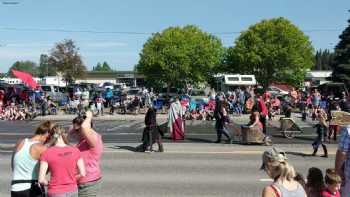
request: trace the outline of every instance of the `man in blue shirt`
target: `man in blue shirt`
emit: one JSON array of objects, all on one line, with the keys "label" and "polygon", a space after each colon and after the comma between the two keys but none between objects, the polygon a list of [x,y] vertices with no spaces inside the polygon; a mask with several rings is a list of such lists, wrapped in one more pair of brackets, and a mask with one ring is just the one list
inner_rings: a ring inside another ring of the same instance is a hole
[{"label": "man in blue shirt", "polygon": [[335,164],[335,168],[338,174],[342,177],[343,181],[343,184],[341,190],[342,197],[350,197],[350,125],[346,125],[348,126],[343,127],[341,131],[341,137],[338,145],[338,149],[336,155]]}]

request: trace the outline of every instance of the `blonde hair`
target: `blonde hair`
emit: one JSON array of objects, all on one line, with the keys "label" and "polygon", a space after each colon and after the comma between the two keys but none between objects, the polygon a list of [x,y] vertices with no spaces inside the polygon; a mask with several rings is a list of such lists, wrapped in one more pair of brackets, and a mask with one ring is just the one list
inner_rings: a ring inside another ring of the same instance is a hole
[{"label": "blonde hair", "polygon": [[69,143],[67,136],[67,133],[65,129],[57,125],[55,125],[49,132],[49,136],[50,136],[49,140],[47,144],[48,146],[52,146],[55,145],[60,136],[61,136],[64,142],[64,143],[68,145]]},{"label": "blonde hair", "polygon": [[336,173],[335,169],[327,169],[326,172],[325,179],[325,183],[329,185],[337,184],[341,184],[342,182],[342,180],[340,176]]},{"label": "blonde hair", "polygon": [[267,162],[268,169],[273,179],[277,180],[278,179],[285,179],[289,181],[294,180],[294,178],[296,175],[295,168],[286,161],[281,161],[271,160]]}]

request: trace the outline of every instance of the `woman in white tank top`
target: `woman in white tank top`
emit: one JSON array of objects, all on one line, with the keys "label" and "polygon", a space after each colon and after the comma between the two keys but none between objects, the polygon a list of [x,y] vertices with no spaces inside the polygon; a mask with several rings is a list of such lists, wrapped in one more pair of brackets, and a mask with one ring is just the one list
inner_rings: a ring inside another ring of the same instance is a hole
[{"label": "woman in white tank top", "polygon": [[49,131],[56,125],[51,121],[45,121],[39,125],[33,137],[20,140],[17,143],[14,150],[11,163],[12,170],[11,193],[11,197],[33,197],[40,196],[40,189],[37,184],[38,176],[38,160],[41,154],[46,150],[46,146],[44,145],[49,135]]},{"label": "woman in white tank top", "polygon": [[285,152],[277,148],[273,148],[264,152],[262,159],[263,159],[263,163],[261,167],[262,171],[264,169],[268,176],[274,180],[273,184],[265,187],[262,193],[262,197],[307,197],[306,193],[303,187],[296,181],[293,179],[296,175],[294,168],[287,162],[287,158]]}]

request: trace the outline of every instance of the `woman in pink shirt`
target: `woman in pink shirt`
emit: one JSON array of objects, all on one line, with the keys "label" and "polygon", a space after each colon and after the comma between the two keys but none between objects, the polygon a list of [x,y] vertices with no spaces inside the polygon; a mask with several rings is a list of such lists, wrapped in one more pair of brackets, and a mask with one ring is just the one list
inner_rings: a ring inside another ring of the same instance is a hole
[{"label": "woman in pink shirt", "polygon": [[[44,185],[48,185],[48,197],[78,197],[78,190],[77,181],[82,178],[86,175],[83,159],[82,160],[80,152],[77,148],[68,145],[67,135],[64,129],[57,126],[51,130],[50,135],[50,142],[51,146],[41,155],[40,160],[39,179],[39,183]],[[50,173],[50,181],[48,182],[45,177],[48,169]]]},{"label": "woman in pink shirt", "polygon": [[92,127],[92,111],[87,111],[84,117],[79,116],[73,120],[73,128],[70,133],[74,135],[78,138],[79,142],[76,146],[80,151],[82,158],[83,158],[86,170],[86,176],[79,180],[79,197],[90,196],[88,197],[97,196],[98,192],[100,189],[101,179],[102,177],[100,165],[103,148],[103,144],[101,135],[96,132]]}]

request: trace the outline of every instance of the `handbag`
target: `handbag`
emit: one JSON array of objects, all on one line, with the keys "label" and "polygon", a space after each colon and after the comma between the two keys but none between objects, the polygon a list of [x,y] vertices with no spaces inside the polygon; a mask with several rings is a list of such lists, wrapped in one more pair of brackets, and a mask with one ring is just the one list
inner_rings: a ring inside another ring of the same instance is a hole
[{"label": "handbag", "polygon": [[30,194],[31,197],[46,197],[45,187],[39,184],[37,180],[13,180],[11,183],[11,185],[23,183],[31,183]]}]

